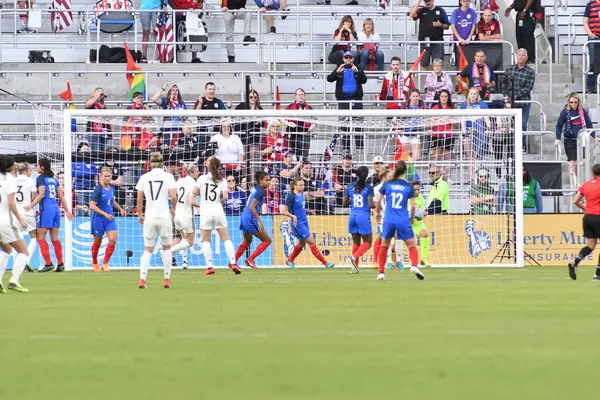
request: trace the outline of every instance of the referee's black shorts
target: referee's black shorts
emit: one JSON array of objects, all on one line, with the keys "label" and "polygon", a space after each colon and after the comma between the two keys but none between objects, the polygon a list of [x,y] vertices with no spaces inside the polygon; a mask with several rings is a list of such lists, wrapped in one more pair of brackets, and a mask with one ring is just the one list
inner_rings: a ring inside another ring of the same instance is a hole
[{"label": "referee's black shorts", "polygon": [[584,215],[583,220],[583,236],[590,239],[600,238],[600,215]]}]

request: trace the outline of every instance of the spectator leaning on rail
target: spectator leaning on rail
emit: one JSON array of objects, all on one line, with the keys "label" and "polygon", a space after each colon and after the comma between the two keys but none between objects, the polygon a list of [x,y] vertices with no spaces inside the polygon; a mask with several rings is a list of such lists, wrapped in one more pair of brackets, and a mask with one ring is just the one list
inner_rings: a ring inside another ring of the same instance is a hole
[{"label": "spectator leaning on rail", "polygon": [[517,14],[515,18],[515,26],[516,39],[518,48],[526,48],[529,57],[528,62],[535,63],[535,39],[534,34],[536,23],[537,23],[535,15],[538,9],[539,4],[539,0],[514,0],[512,4],[505,10],[505,16],[509,17],[511,10],[515,10]]},{"label": "spectator leaning on rail", "polygon": [[442,169],[436,166],[432,166],[429,170],[429,175],[432,187],[427,198],[427,211],[428,215],[439,214],[444,214],[448,213],[449,205],[449,190],[447,182],[443,178],[442,173]]},{"label": "spectator leaning on rail", "polygon": [[383,80],[381,90],[379,96],[376,95],[376,100],[387,101],[386,105],[386,109],[399,109],[408,99],[408,92],[412,89],[416,88],[412,75],[408,72],[401,71],[401,59],[395,55],[391,60],[391,70],[386,73]]},{"label": "spectator leaning on rail", "polygon": [[279,188],[279,179],[273,175],[270,180],[270,185],[265,191],[265,200],[262,206],[261,213],[264,214],[280,214],[279,207],[281,204],[281,194]]},{"label": "spectator leaning on rail", "polygon": [[451,77],[447,73],[443,71],[443,60],[439,59],[433,60],[433,72],[427,76],[425,81],[426,97],[426,101],[430,103],[439,100],[439,95],[442,90],[445,90],[452,94],[453,89],[453,85]]},{"label": "spectator leaning on rail", "polygon": [[[310,133],[316,128],[316,124],[314,122],[304,121],[288,120],[283,122],[287,127],[287,134],[289,137],[289,143],[290,147],[300,160],[307,160],[309,155],[311,137]],[[294,102],[288,105],[285,109],[292,110],[310,110],[313,108],[305,102],[305,91],[301,88],[297,88],[294,94],[295,98]]]},{"label": "spectator leaning on rail", "polygon": [[[559,146],[564,132],[564,147],[570,167],[570,171],[573,175],[577,173],[576,165],[577,163],[577,144],[579,132],[583,129],[593,129],[592,122],[588,113],[581,105],[581,99],[577,93],[571,93],[568,98],[566,106],[561,112],[557,121],[556,130],[556,145]],[[592,133],[596,140],[600,142],[600,137]]]},{"label": "spectator leaning on rail", "polygon": [[478,215],[488,215],[494,213],[494,209],[497,204],[497,198],[493,187],[491,186],[489,178],[489,170],[482,168],[477,171],[476,176],[477,177],[476,182],[470,189],[471,201],[471,213]]},{"label": "spectator leaning on rail", "polygon": [[[528,57],[526,49],[519,49],[517,52],[517,63],[508,67],[505,72],[502,78],[503,82],[504,96],[511,99],[514,92],[514,100],[523,101],[531,101],[532,97],[531,95],[535,82],[535,71],[527,65],[527,59]],[[525,133],[528,129],[528,122],[530,113],[531,103],[517,103],[514,107],[522,109],[522,122],[523,144],[523,150],[526,149]]]},{"label": "spectator leaning on rail", "polygon": [[[357,35],[353,19],[349,14],[343,17],[334,33],[334,40],[337,41],[356,42]],[[358,59],[358,54],[356,51],[352,51],[352,44],[345,45],[343,44],[335,44],[328,58],[329,63],[339,65],[343,63],[343,57],[349,52],[351,52],[354,59]]]},{"label": "spectator leaning on rail", "polygon": [[363,22],[363,27],[362,31],[358,33],[358,42],[361,42],[358,46],[360,67],[366,72],[367,67],[371,60],[375,60],[377,71],[384,71],[384,53],[379,48],[379,43],[381,39],[379,34],[375,32],[374,23],[371,18],[366,18]]},{"label": "spectator leaning on rail", "polygon": [[[584,13],[583,26],[588,36],[589,43],[588,48],[590,67],[590,72],[594,72],[592,74],[588,74],[586,78],[586,90],[594,94],[597,90],[596,86],[598,74],[600,73],[600,47],[598,52],[595,51],[600,37],[600,0],[591,0],[586,6]],[[599,61],[595,61],[597,57]]]},{"label": "spectator leaning on rail", "polygon": [[486,101],[489,97],[490,91],[496,88],[495,75],[493,70],[486,62],[486,53],[482,50],[478,50],[475,54],[474,63],[467,65],[456,78],[457,84],[461,92],[466,89],[474,86],[479,92],[480,97]]},{"label": "spectator leaning on rail", "polygon": [[[250,30],[252,14],[246,10],[246,0],[219,0],[220,2],[224,20],[226,32],[225,38],[226,42],[234,42],[235,19],[244,19],[244,46],[246,46],[250,43],[256,42],[255,38],[250,36]],[[229,63],[235,63],[235,48],[234,44],[228,43],[226,49]]]},{"label": "spectator leaning on rail", "polygon": [[[289,11],[286,0],[254,0],[256,4],[259,8],[260,12],[273,11],[281,11],[281,19],[284,20],[287,18],[287,12]],[[266,19],[267,19],[267,23],[270,28],[270,33],[276,33],[276,29],[274,23],[274,15],[268,15]]]},{"label": "spectator leaning on rail", "polygon": [[[424,6],[420,8],[421,0],[418,0],[410,11],[410,16],[414,21],[419,20],[419,25],[418,40],[422,42],[427,42],[432,41],[441,42],[444,40],[443,35],[445,30],[449,28],[449,22],[447,14],[443,8],[435,5],[433,0],[424,0]],[[444,43],[422,43],[420,46],[420,52],[426,49],[426,53],[421,62],[421,66],[427,69],[431,61],[437,59],[443,59],[444,55]]]},{"label": "spectator leaning on rail", "polygon": [[543,201],[541,189],[541,185],[532,177],[530,175],[527,169],[523,166],[523,213],[543,213]]},{"label": "spectator leaning on rail", "polygon": [[[102,122],[97,122],[93,120],[89,120],[87,123],[87,130],[90,134],[89,141],[91,151],[95,153],[104,153],[109,135],[110,125]],[[93,95],[85,102],[84,109],[101,110],[106,108],[104,103],[106,96],[103,89],[101,87],[97,87],[94,91]]]},{"label": "spectator leaning on rail", "polygon": [[458,46],[465,46],[469,44],[474,36],[476,25],[476,14],[474,9],[470,8],[470,0],[460,0],[460,7],[453,10],[450,21],[451,25],[450,26],[453,34],[452,39],[457,42],[454,48],[455,48],[456,60],[460,59],[458,52]]},{"label": "spectator leaning on rail", "polygon": [[501,29],[498,20],[493,17],[493,13],[491,9],[487,8],[483,12],[480,20],[477,24],[477,29],[476,40],[481,41],[497,41],[501,40]]}]

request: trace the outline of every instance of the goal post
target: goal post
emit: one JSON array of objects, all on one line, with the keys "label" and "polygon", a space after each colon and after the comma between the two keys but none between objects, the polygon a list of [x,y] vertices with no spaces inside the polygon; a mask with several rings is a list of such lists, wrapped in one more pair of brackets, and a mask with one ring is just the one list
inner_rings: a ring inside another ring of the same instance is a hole
[{"label": "goal post", "polygon": [[[430,206],[429,195],[436,184],[435,170],[448,185],[449,207],[433,207],[423,220],[429,234],[429,262],[434,266],[524,266],[523,226],[523,169],[521,115],[520,109],[418,110],[222,110],[88,110],[66,109],[61,113],[46,109],[38,109],[35,114],[38,133],[38,152],[41,156],[50,154],[53,164],[64,173],[64,189],[68,202],[73,192],[78,203],[73,223],[64,219],[65,265],[71,269],[90,268],[88,252],[91,245],[89,213],[84,207],[100,167],[110,158],[115,171],[123,174],[120,184],[119,199],[128,210],[127,217],[116,217],[120,236],[111,263],[112,268],[137,268],[142,249],[141,229],[137,223],[134,185],[145,170],[150,149],[160,150],[167,161],[167,168],[178,177],[182,174],[181,163],[196,162],[201,166],[207,155],[218,154],[226,158],[226,174],[236,180],[233,191],[242,192],[251,188],[253,171],[264,170],[278,177],[279,183],[262,218],[273,244],[257,261],[258,267],[284,267],[286,258],[296,239],[289,233],[289,222],[273,209],[275,200],[284,203],[291,177],[302,175],[301,158],[310,161],[308,184],[311,233],[327,259],[339,266],[349,265],[345,258],[352,252],[351,235],[347,232],[348,209],[342,206],[343,191],[359,166],[367,166],[373,175],[375,157],[382,157],[385,166],[391,167],[396,159],[405,159],[410,166],[408,178],[420,181],[426,209]],[[227,216],[231,237],[236,247],[242,239],[238,215],[243,205],[244,193],[231,204],[235,211]],[[188,264],[192,267],[204,267],[198,231],[195,246],[189,249]],[[230,161],[233,139],[228,135],[238,136],[243,145],[244,162]],[[224,250],[217,237],[213,236],[215,266],[226,266]],[[307,251],[296,262],[297,266],[317,267],[321,265]],[[198,139],[199,147],[185,149],[186,135]],[[139,141],[157,137],[158,147],[143,147]],[[372,266],[371,248],[361,260],[361,266]],[[408,264],[408,253],[405,247],[398,261]],[[377,235],[376,224],[372,216],[374,241]],[[80,152],[82,144],[90,146],[89,152]],[[153,257],[153,266],[159,266],[158,257]],[[62,148],[61,155],[55,154],[57,145]],[[77,124],[77,132],[73,132],[73,119]],[[176,255],[176,261],[181,264],[181,255]],[[251,251],[260,241],[255,239]]]}]

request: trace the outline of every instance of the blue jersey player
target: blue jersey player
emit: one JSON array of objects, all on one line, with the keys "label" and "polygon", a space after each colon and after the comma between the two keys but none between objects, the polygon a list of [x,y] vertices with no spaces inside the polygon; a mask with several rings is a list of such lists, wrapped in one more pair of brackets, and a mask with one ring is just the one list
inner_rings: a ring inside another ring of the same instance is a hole
[{"label": "blue jersey player", "polygon": [[[415,212],[415,193],[413,185],[404,179],[407,169],[407,165],[405,161],[397,161],[392,179],[384,183],[380,189],[376,199],[376,214],[377,222],[382,224],[382,236],[383,240],[381,248],[379,252],[379,272],[377,278],[379,280],[385,280],[384,271],[387,258],[387,251],[392,238],[396,235],[396,240],[403,240],[409,250],[409,257],[412,265],[411,270],[419,280],[423,280],[424,276],[418,268],[419,260],[412,224]],[[385,217],[382,218],[382,208],[381,204],[384,196],[386,204]]]},{"label": "blue jersey player", "polygon": [[240,221],[240,229],[243,234],[244,240],[237,249],[235,256],[236,264],[237,261],[251,245],[254,235],[262,241],[250,256],[246,259],[245,264],[251,268],[256,268],[255,259],[268,248],[272,241],[264,227],[260,218],[260,212],[265,196],[265,190],[270,184],[270,175],[262,170],[255,173],[255,184],[252,189],[245,208],[242,213]]},{"label": "blue jersey player", "polygon": [[307,243],[312,253],[326,268],[331,268],[335,265],[331,262],[327,262],[319,250],[312,235],[310,233],[308,220],[306,210],[306,201],[304,195],[304,180],[301,178],[294,178],[291,183],[291,193],[287,196],[285,204],[280,205],[280,211],[282,215],[287,216],[291,218],[292,234],[298,241],[295,246],[286,263],[291,268],[295,267],[294,260],[301,252]]},{"label": "blue jersey player", "polygon": [[353,243],[352,250],[352,254],[349,258],[352,268],[352,273],[359,273],[358,266],[360,258],[372,245],[371,209],[375,208],[374,197],[374,190],[372,185],[366,183],[369,171],[366,166],[360,166],[357,171],[358,180],[350,185],[346,190],[343,201],[343,207],[350,205],[350,212],[348,224],[348,230],[352,237]]},{"label": "blue jersey player", "polygon": [[[91,251],[92,257],[92,267],[96,272],[102,271],[109,272],[108,263],[115,249],[117,238],[117,227],[114,220],[113,207],[118,209],[122,217],[126,217],[126,213],[116,201],[114,188],[110,184],[112,177],[112,171],[107,167],[101,169],[100,178],[101,182],[95,189],[92,195],[89,207],[92,212],[91,219],[91,227],[93,238],[93,242]],[[105,252],[101,270],[97,259],[103,236],[105,232],[108,240],[108,244]]]}]

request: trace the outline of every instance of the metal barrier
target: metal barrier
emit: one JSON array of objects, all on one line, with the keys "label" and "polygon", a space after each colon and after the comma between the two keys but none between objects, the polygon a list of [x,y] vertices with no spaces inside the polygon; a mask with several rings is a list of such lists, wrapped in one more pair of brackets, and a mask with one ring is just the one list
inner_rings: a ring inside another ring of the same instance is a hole
[{"label": "metal barrier", "polygon": [[568,56],[567,58],[569,70],[571,70],[572,66],[572,55],[571,46],[575,44],[575,39],[577,36],[574,31],[575,27],[573,23],[573,17],[575,16],[579,17],[583,17],[583,12],[575,12],[569,15],[568,43],[567,48],[568,46]]},{"label": "metal barrier", "polygon": [[576,180],[577,186],[581,185],[592,178],[591,170],[591,166],[599,162],[600,162],[600,145],[596,140],[592,138],[592,135],[600,137],[600,128],[594,129],[587,129],[579,131],[577,142],[578,142],[577,151],[578,160],[576,166]]},{"label": "metal barrier", "polygon": [[546,50],[540,55],[540,50],[539,42],[536,46],[535,50],[536,54],[535,67],[535,71],[537,74],[539,65],[545,61],[549,68],[549,80],[550,78],[549,90],[550,102],[552,102],[553,92],[553,50],[550,42],[542,25],[538,23],[535,30],[543,42],[546,48]]}]

